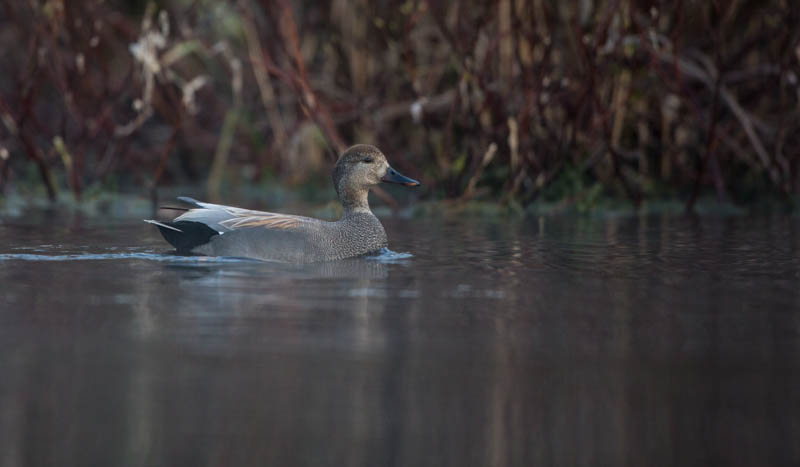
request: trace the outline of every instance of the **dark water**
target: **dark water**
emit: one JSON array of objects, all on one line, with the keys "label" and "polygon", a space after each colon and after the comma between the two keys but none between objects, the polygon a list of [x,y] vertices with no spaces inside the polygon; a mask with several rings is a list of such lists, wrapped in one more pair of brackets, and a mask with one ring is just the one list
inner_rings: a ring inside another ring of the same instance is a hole
[{"label": "dark water", "polygon": [[627,217],[598,219],[548,218],[527,221],[385,220],[393,251],[411,254],[302,266],[172,256],[153,228],[137,221],[3,221],[0,231],[0,466],[273,466],[730,465],[799,465],[800,453],[800,218],[735,218]]}]

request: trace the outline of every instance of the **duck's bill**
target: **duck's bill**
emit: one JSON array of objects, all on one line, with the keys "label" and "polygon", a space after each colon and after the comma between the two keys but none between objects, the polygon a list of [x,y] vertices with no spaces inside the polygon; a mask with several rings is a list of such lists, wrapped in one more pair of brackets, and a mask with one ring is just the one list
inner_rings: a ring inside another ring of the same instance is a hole
[{"label": "duck's bill", "polygon": [[417,186],[421,184],[417,181],[401,174],[389,166],[384,176],[380,179],[384,182],[401,184],[407,186]]}]

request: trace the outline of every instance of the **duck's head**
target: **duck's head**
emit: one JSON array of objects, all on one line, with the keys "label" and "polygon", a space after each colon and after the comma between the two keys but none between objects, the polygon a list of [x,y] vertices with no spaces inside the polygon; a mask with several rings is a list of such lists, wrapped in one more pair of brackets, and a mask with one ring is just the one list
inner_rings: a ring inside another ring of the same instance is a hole
[{"label": "duck's head", "polygon": [[366,203],[366,194],[371,187],[383,182],[402,184],[408,186],[418,186],[419,182],[403,175],[391,168],[384,154],[375,146],[361,144],[350,147],[342,154],[336,163],[333,173],[333,180],[337,193],[344,204],[360,201],[362,193]]}]

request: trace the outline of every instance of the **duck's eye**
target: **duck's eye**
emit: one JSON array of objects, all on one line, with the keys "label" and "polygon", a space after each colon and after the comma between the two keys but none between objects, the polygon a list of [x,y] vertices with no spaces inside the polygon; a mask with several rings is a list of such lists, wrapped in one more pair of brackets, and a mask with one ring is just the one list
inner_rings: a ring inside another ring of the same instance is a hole
[{"label": "duck's eye", "polygon": [[370,163],[374,162],[374,159],[372,157],[368,157],[364,159],[361,161],[365,163]]}]

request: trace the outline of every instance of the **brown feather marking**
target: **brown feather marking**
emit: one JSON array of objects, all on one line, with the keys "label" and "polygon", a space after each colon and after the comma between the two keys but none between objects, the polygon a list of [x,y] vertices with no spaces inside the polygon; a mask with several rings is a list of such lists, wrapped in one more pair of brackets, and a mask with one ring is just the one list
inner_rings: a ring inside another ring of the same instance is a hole
[{"label": "brown feather marking", "polygon": [[259,216],[244,216],[240,218],[235,218],[224,221],[221,224],[232,229],[251,227],[264,227],[278,229],[289,229],[297,227],[301,224],[295,217],[272,214],[267,216],[263,215]]}]

